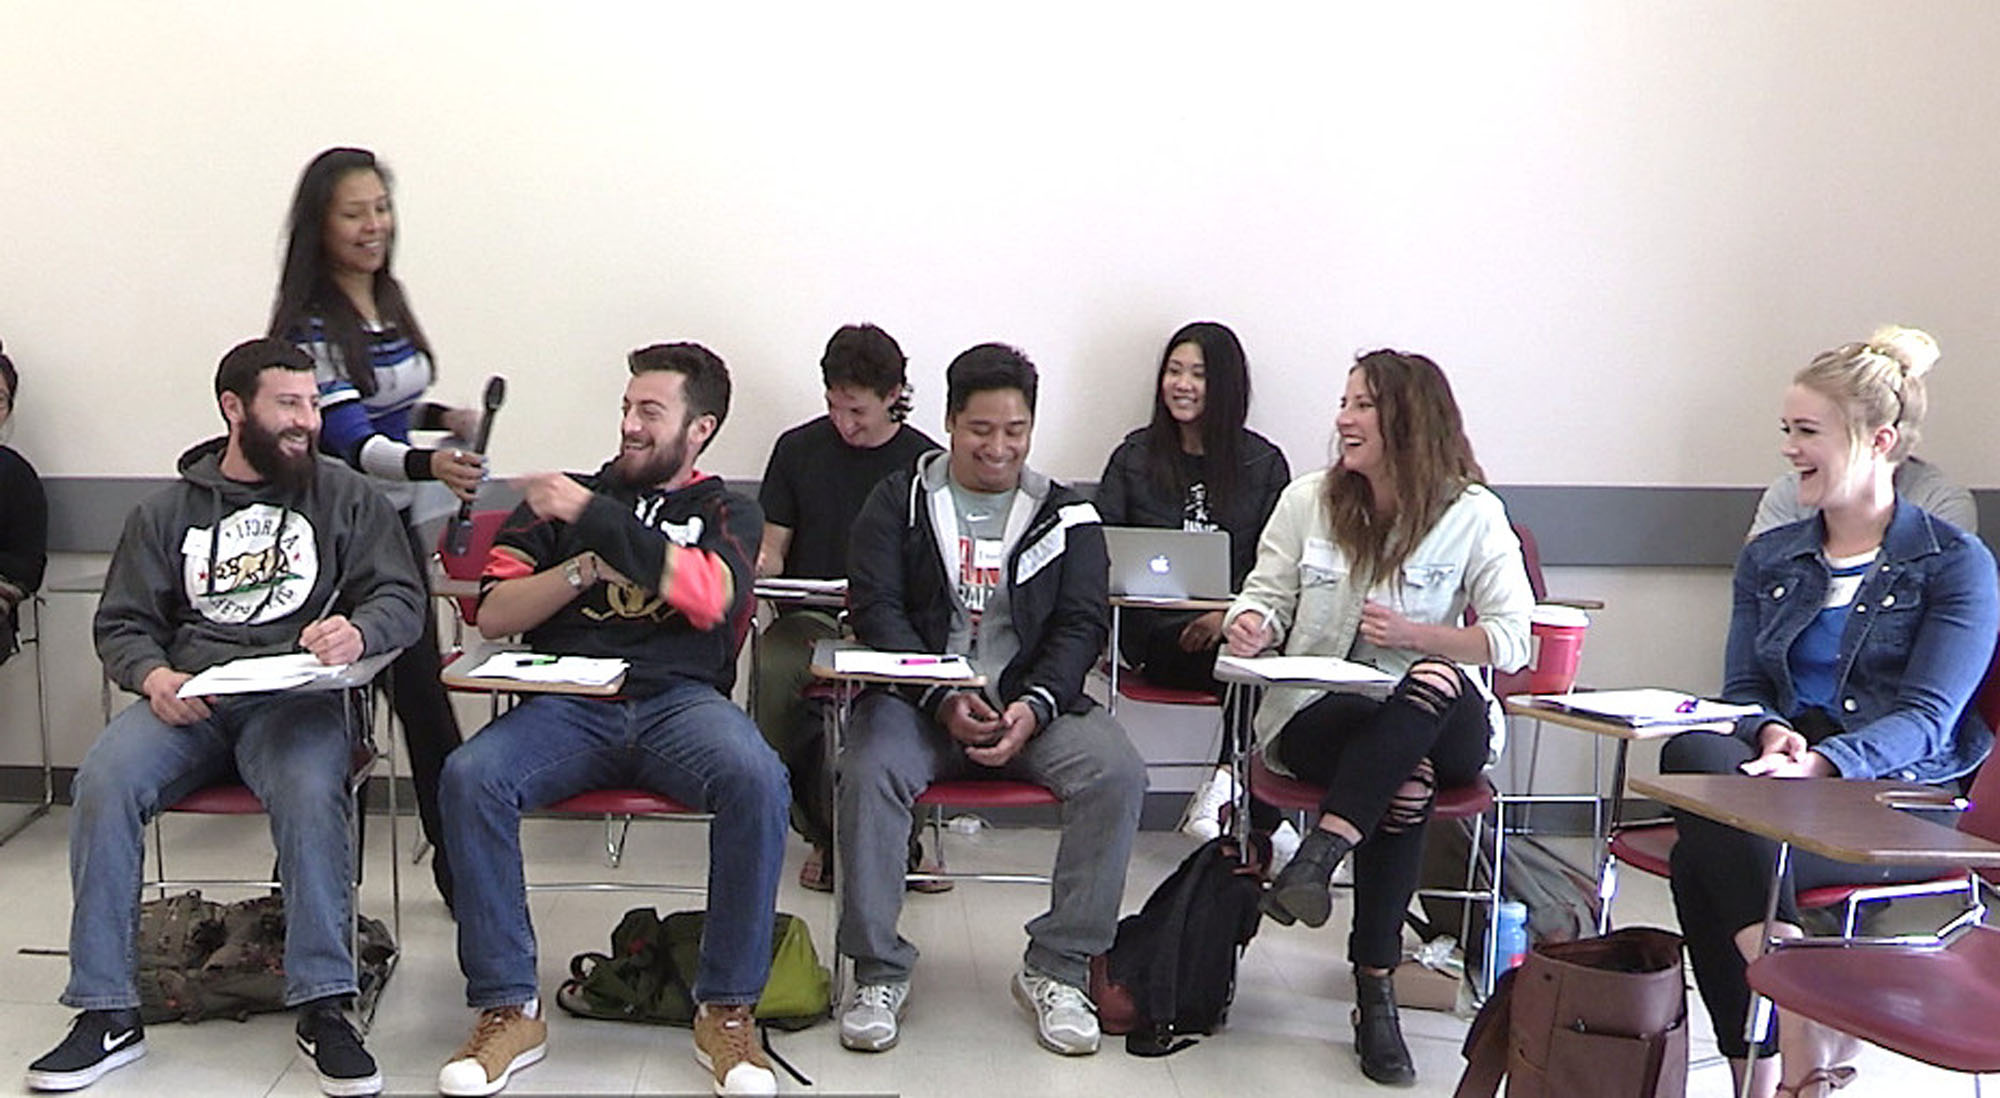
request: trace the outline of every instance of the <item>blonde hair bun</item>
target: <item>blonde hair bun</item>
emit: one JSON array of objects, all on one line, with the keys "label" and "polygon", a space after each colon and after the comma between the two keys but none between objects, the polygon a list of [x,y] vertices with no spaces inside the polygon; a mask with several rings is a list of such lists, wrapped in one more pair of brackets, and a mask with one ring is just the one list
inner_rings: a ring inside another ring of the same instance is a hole
[{"label": "blonde hair bun", "polygon": [[1904,378],[1921,378],[1932,368],[1941,356],[1941,351],[1936,340],[1926,332],[1919,329],[1890,325],[1878,328],[1865,344],[1867,350],[1898,362]]}]

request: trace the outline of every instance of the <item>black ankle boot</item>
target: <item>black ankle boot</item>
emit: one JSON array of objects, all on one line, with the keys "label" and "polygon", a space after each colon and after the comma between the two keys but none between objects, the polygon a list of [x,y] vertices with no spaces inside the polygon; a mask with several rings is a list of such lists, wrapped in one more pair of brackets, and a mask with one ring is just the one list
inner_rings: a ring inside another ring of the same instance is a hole
[{"label": "black ankle boot", "polygon": [[1356,969],[1355,974],[1357,1006],[1352,1017],[1356,1049],[1363,1074],[1377,1083],[1394,1086],[1413,1086],[1417,1077],[1414,1065],[1400,1030],[1398,1010],[1393,991],[1392,974],[1371,975]]},{"label": "black ankle boot", "polygon": [[1327,921],[1331,911],[1330,878],[1337,865],[1353,847],[1346,838],[1316,827],[1302,842],[1296,854],[1267,889],[1260,903],[1261,911],[1285,926],[1300,920],[1310,927],[1319,927]]}]

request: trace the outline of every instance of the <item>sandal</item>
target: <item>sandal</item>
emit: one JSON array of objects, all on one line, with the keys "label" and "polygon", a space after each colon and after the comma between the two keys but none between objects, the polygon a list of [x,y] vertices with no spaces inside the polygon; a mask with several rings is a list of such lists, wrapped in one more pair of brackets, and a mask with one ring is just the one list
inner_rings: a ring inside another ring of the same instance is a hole
[{"label": "sandal", "polygon": [[1796,1083],[1779,1085],[1776,1091],[1777,1098],[1816,1098],[1806,1094],[1809,1087],[1822,1086],[1826,1089],[1820,1092],[1821,1096],[1840,1089],[1852,1082],[1858,1072],[1853,1066],[1817,1067]]},{"label": "sandal", "polygon": [[800,887],[817,892],[833,892],[833,874],[826,847],[814,845],[801,866],[799,877]]}]

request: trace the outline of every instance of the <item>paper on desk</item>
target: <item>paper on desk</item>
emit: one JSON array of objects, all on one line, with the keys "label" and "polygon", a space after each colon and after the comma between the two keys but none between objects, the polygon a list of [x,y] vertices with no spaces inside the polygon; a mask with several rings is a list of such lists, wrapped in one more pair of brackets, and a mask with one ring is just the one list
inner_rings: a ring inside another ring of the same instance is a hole
[{"label": "paper on desk", "polygon": [[1216,665],[1231,668],[1245,675],[1275,684],[1297,685],[1384,698],[1398,681],[1398,677],[1367,665],[1332,656],[1271,656],[1244,658],[1224,654],[1218,657]]},{"label": "paper on desk", "polygon": [[760,594],[768,592],[781,597],[786,594],[811,594],[844,595],[848,587],[847,579],[818,579],[775,577],[767,577],[756,580],[755,587]]},{"label": "paper on desk", "polygon": [[1761,707],[1717,702],[1678,691],[1656,688],[1639,688],[1622,690],[1594,691],[1531,696],[1536,700],[1577,712],[1610,718],[1633,726],[1696,724],[1725,721],[1762,712]]},{"label": "paper on desk", "polygon": [[628,662],[622,659],[548,655],[529,652],[502,652],[494,655],[466,674],[469,678],[501,678],[524,682],[563,683],[592,687],[603,686],[613,682],[628,669]]},{"label": "paper on desk", "polygon": [[932,680],[949,679],[973,679],[975,673],[964,656],[908,652],[885,652],[867,649],[837,649],[833,655],[835,673]]},{"label": "paper on desk", "polygon": [[323,665],[312,653],[291,653],[269,656],[241,658],[211,667],[187,680],[177,691],[178,698],[278,691],[337,676],[349,668],[348,664]]}]

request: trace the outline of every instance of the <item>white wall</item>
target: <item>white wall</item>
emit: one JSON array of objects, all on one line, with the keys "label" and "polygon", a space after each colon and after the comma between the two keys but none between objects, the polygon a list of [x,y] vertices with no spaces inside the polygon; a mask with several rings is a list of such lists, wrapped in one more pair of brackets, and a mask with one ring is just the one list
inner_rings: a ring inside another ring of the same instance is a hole
[{"label": "white wall", "polygon": [[[1338,377],[1355,350],[1386,343],[1433,353],[1454,377],[1485,467],[1498,483],[1755,484],[1776,472],[1773,424],[1782,378],[1816,351],[1891,319],[1930,327],[1945,347],[1927,453],[1968,484],[1995,484],[1983,415],[2000,395],[1998,302],[2000,20],[1986,1],[1558,0],[1527,4],[941,4],[739,5],[356,1],[328,6],[16,0],[0,11],[0,337],[27,376],[12,441],[50,475],[162,475],[185,444],[216,429],[208,383],[220,351],[263,325],[274,285],[281,218],[298,169],[320,147],[347,142],[376,148],[399,173],[400,271],[442,356],[442,392],[470,401],[489,371],[508,375],[511,400],[495,441],[497,467],[590,466],[609,452],[624,351],[657,338],[700,338],[735,369],[738,402],[706,465],[754,477],[776,431],[818,411],[817,352],[835,325],[866,317],[889,327],[912,355],[920,426],[940,425],[943,363],[971,343],[995,337],[1023,345],[1045,369],[1037,463],[1060,476],[1094,478],[1118,433],[1143,418],[1160,341],[1186,319],[1232,322],[1248,343],[1260,395],[1252,419],[1303,468],[1320,461]],[[1587,658],[1659,664],[1611,653],[1619,629],[1649,657],[1670,637],[1690,676],[1715,665],[1716,630],[1657,632],[1647,622],[1682,619],[1683,584],[1649,571],[1594,571],[1587,585],[1617,593]],[[1703,580],[1704,616],[1720,619],[1719,586]]]},{"label": "white wall", "polygon": [[924,427],[939,422],[942,365],[971,342],[1000,337],[1029,349],[1049,375],[1038,457],[1058,475],[1094,477],[1117,431],[1142,417],[1159,342],[1182,320],[1212,315],[1239,327],[1262,389],[1255,419],[1304,466],[1321,456],[1336,378],[1355,349],[1386,343],[1432,352],[1455,376],[1489,472],[1506,483],[1759,483],[1776,468],[1770,428],[1782,376],[1817,350],[1891,318],[1932,327],[1946,348],[1932,454],[1981,485],[1989,456],[1975,416],[1948,414],[2000,396],[1994,327],[1999,20],[1982,0],[1742,2],[1333,5],[761,5],[352,2],[337,6],[17,0],[1,25],[0,335],[30,378],[15,441],[50,474],[156,474],[215,421],[207,386],[219,351],[262,326],[274,284],[281,215],[299,167],[324,145],[355,142],[379,150],[400,174],[401,271],[442,355],[444,392],[471,400],[487,371],[507,373],[519,418],[502,421],[500,464],[588,465],[607,453],[623,351],[659,337],[706,340],[736,366],[740,405],[709,463],[727,474],[757,474],[772,434],[817,409],[814,362],[832,327],[867,316],[896,332],[913,357]]}]

